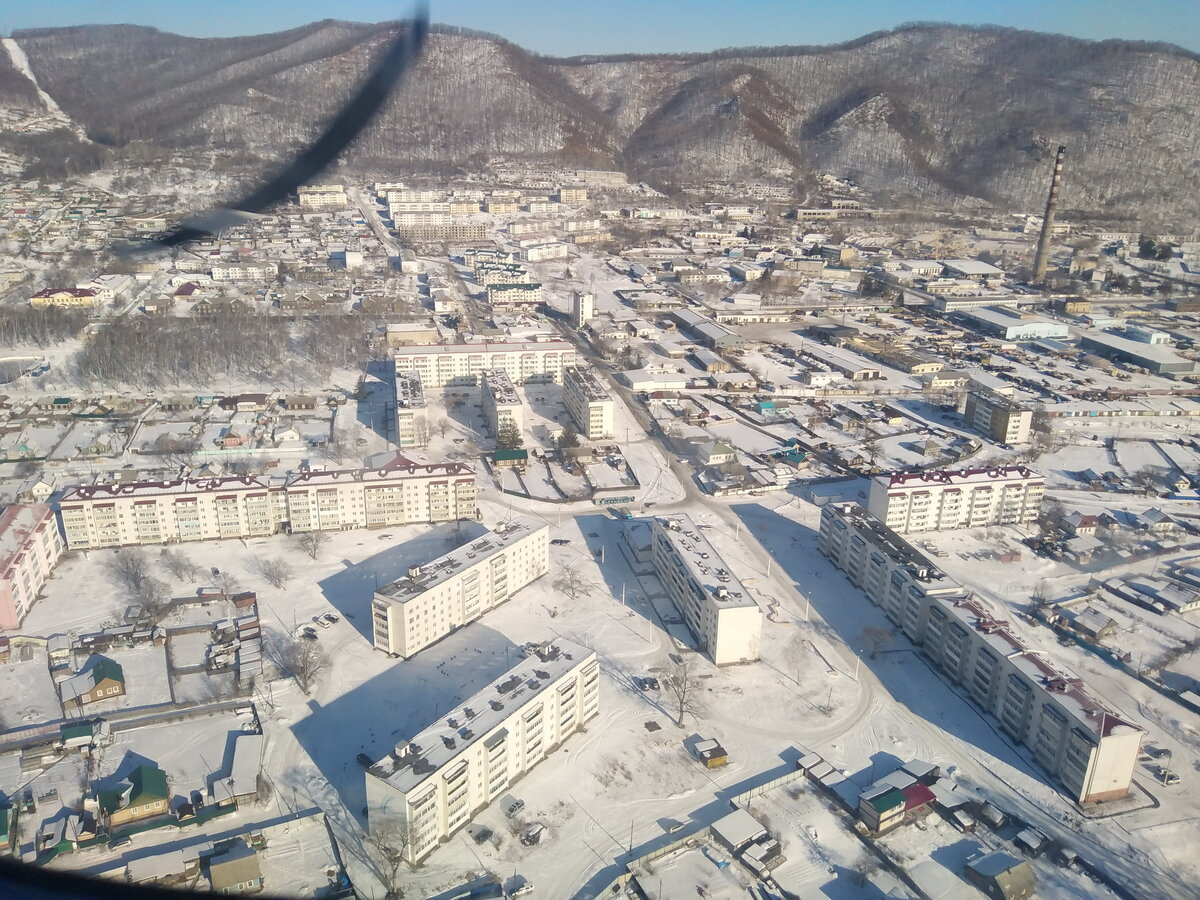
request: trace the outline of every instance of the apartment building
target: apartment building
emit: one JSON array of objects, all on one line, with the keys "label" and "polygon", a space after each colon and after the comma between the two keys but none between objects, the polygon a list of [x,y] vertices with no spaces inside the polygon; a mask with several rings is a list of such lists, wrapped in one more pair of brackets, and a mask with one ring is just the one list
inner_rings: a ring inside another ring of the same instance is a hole
[{"label": "apartment building", "polygon": [[480,377],[482,387],[481,408],[485,422],[494,436],[498,436],[502,426],[513,425],[519,433],[524,431],[524,411],[520,398],[507,372],[501,368],[483,371]]},{"label": "apartment building", "polygon": [[68,489],[61,498],[59,511],[68,550],[264,536],[280,532],[328,531],[440,522],[476,517],[474,472],[463,463],[418,464],[399,458],[383,468],[290,473],[272,478],[250,476],[147,482],[82,485]]},{"label": "apartment building", "polygon": [[65,549],[52,508],[43,503],[26,505],[13,504],[5,508],[0,518],[0,629],[17,629],[37,599],[41,589]]},{"label": "apartment building", "polygon": [[656,574],[695,637],[700,649],[707,653],[716,665],[753,661],[759,658],[762,623],[762,612],[739,580],[730,573],[719,554],[687,516],[674,516],[668,519],[653,519],[651,558]]},{"label": "apartment building", "polygon": [[96,293],[90,289],[78,288],[46,288],[32,295],[30,299],[31,308],[44,308],[53,307],[90,310],[95,308],[97,300]]},{"label": "apartment building", "polygon": [[1045,489],[1045,478],[1024,465],[986,468],[881,474],[872,479],[868,504],[870,513],[899,534],[949,530],[997,525],[1032,525],[1039,515]]},{"label": "apartment building", "polygon": [[560,204],[570,204],[574,205],[583,204],[588,201],[588,192],[586,188],[582,187],[568,187],[564,186],[559,188],[557,199]]},{"label": "apartment building", "polygon": [[342,185],[308,185],[299,187],[297,191],[298,202],[302,208],[313,209],[326,209],[341,208],[347,205],[348,198]]},{"label": "apartment building", "polygon": [[551,260],[568,258],[570,254],[570,249],[568,244],[558,241],[549,241],[523,249],[523,257],[530,262],[539,262]]},{"label": "apartment building", "polygon": [[495,800],[598,713],[600,667],[594,652],[561,638],[527,649],[528,656],[500,678],[372,765],[365,774],[369,830],[387,833],[398,829],[407,836],[404,856],[411,864],[420,860],[473,819],[473,815]]},{"label": "apartment building", "polygon": [[820,549],[889,619],[983,711],[998,720],[1001,731],[1016,743],[1026,745],[1037,763],[1059,781],[1065,791],[1080,804],[1127,797],[1145,731],[1091,696],[1082,680],[1051,665],[1042,654],[1030,650],[1003,620],[996,619],[983,603],[967,593],[899,535],[857,504],[830,504],[823,508],[819,536]]},{"label": "apartment building", "polygon": [[430,242],[457,241],[465,242],[486,240],[488,236],[488,226],[484,223],[460,221],[453,221],[445,224],[417,224],[401,227],[397,225],[397,231],[407,240],[415,243]]},{"label": "apartment building", "polygon": [[595,315],[595,300],[593,292],[575,291],[572,296],[572,321],[576,330],[581,330]]},{"label": "apartment building", "polygon": [[540,283],[520,282],[518,283],[500,283],[492,284],[487,287],[487,303],[493,310],[511,310],[536,306],[542,303],[543,299],[542,285]]},{"label": "apartment building", "polygon": [[999,443],[1015,444],[1027,442],[1030,438],[1033,411],[1027,406],[1012,398],[986,388],[968,392],[963,415],[965,425]]},{"label": "apartment building", "polygon": [[571,366],[563,370],[564,398],[565,405],[581,434],[591,440],[611,438],[615,430],[615,404],[611,395],[595,372],[588,368]]},{"label": "apartment building", "polygon": [[401,658],[408,658],[503,603],[519,590],[549,571],[549,526],[529,519],[517,519],[427,564],[412,567],[407,575],[375,591],[372,607],[375,648]]},{"label": "apartment building", "polygon": [[482,372],[491,369],[503,369],[515,385],[537,382],[561,383],[563,368],[577,364],[574,346],[565,340],[540,342],[480,343],[397,349],[394,353],[396,370],[413,370],[419,373],[423,384],[427,388],[454,386],[477,386]]},{"label": "apartment building", "polygon": [[265,262],[253,262],[241,264],[227,263],[216,264],[211,267],[210,274],[213,281],[222,283],[252,281],[271,281],[277,277],[278,271],[276,264]]},{"label": "apartment building", "polygon": [[414,371],[397,371],[395,377],[396,413],[396,443],[399,448],[419,448],[427,446],[429,438],[429,423],[420,375]]}]

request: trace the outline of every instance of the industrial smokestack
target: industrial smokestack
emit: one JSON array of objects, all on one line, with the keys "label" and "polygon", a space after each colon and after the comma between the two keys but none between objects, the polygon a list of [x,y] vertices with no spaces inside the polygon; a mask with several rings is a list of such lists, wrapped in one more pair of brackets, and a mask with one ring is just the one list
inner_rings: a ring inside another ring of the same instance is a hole
[{"label": "industrial smokestack", "polygon": [[1052,230],[1056,211],[1066,148],[1063,144],[1057,150],[1056,158],[1035,258],[1033,280],[1034,284],[1042,284],[1045,280],[1050,248]]}]

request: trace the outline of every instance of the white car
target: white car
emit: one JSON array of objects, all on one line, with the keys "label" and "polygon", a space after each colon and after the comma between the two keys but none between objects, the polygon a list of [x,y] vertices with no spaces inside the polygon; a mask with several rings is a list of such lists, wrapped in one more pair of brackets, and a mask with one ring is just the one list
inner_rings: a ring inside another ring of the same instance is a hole
[{"label": "white car", "polygon": [[327,621],[321,616],[313,616],[313,622],[317,625],[324,629],[327,629],[331,627],[331,623]]}]

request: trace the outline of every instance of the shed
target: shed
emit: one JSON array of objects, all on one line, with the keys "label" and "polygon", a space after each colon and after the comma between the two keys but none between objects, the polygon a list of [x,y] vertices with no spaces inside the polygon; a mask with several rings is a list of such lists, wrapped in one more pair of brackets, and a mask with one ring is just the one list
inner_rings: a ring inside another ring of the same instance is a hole
[{"label": "shed", "polygon": [[968,862],[965,872],[967,880],[975,884],[986,894],[996,900],[1025,900],[1034,896],[1036,889],[1036,877],[1029,863],[1002,851],[996,851]]},{"label": "shed", "polygon": [[695,747],[695,756],[709,768],[716,768],[726,765],[728,761],[725,749],[715,740],[710,739],[697,743]]},{"label": "shed", "polygon": [[209,877],[213,892],[225,894],[242,894],[262,891],[262,877],[256,853],[252,848],[243,844],[236,844],[229,849],[212,856],[209,860]]},{"label": "shed", "polygon": [[733,853],[737,853],[741,849],[768,836],[767,830],[747,811],[740,808],[711,825],[714,836]]}]

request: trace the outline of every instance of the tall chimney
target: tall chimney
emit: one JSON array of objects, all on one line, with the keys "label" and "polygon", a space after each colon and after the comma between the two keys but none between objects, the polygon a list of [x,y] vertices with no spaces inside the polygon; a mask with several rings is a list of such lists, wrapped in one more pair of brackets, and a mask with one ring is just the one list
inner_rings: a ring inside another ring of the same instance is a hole
[{"label": "tall chimney", "polygon": [[1033,283],[1042,284],[1045,280],[1051,241],[1052,230],[1056,211],[1066,149],[1065,145],[1059,145],[1056,155],[1055,163],[1036,253],[1033,277]]}]

